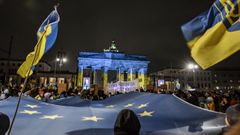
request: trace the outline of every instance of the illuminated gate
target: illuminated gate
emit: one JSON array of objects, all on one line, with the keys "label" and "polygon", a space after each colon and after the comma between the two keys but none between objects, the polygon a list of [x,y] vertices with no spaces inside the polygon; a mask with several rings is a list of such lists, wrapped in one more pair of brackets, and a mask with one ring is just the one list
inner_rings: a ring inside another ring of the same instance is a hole
[{"label": "illuminated gate", "polygon": [[131,81],[137,79],[138,79],[140,87],[144,88],[145,90],[146,86],[146,76],[149,62],[146,57],[147,56],[135,55],[131,55],[120,52],[117,49],[114,41],[112,41],[112,43],[109,49],[104,49],[104,52],[81,52],[79,53],[78,62],[78,81],[77,86],[79,86],[85,89],[89,88],[92,85],[96,85],[99,87],[103,88],[105,90],[106,86],[108,82],[125,81]]}]

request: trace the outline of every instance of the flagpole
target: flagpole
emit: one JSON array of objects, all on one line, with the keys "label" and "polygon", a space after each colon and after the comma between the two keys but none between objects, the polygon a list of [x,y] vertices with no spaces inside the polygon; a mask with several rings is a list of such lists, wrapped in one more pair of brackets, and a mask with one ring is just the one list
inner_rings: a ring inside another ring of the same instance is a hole
[{"label": "flagpole", "polygon": [[[12,127],[13,127],[14,122],[16,118],[16,117],[19,107],[23,93],[23,92],[26,87],[27,82],[30,75],[30,71],[33,66],[34,62],[36,59],[36,54],[35,52],[34,57],[31,64],[31,68],[29,68],[27,75],[24,81],[23,87],[21,88],[20,93],[17,104],[14,114],[13,119],[10,125],[9,132],[8,130],[8,135],[10,135]],[[37,46],[36,53],[39,49],[39,46]],[[43,34],[43,36],[46,32],[46,29]],[[47,26],[48,28],[48,23]],[[41,38],[40,41],[42,38],[41,36]]]},{"label": "flagpole", "polygon": [[[10,135],[11,131],[12,128],[17,114],[19,107],[22,95],[23,95],[23,91],[25,88],[29,77],[30,71],[29,69],[28,74],[24,81],[24,84],[21,90],[20,89],[20,93],[17,104],[14,114],[13,119],[10,125],[9,132],[8,130],[8,135]],[[32,61],[32,65],[31,68],[33,66],[33,62]],[[35,55],[34,56],[35,58]]]},{"label": "flagpole", "polygon": [[[23,92],[26,87],[26,85],[30,75],[30,71],[33,66],[34,62],[36,59],[36,53],[34,55],[33,61],[32,59],[31,67],[28,71],[27,75],[24,81],[23,87],[21,88],[20,93],[17,104],[14,114],[13,119],[10,125],[9,130],[7,135],[10,135],[14,122],[16,118],[16,117],[19,107],[23,93]],[[49,19],[47,25],[47,26],[43,34],[42,35],[44,35],[46,33],[47,29],[47,28],[49,25]],[[58,4],[54,6],[55,10],[59,5],[59,2]],[[39,50],[39,46],[37,46],[36,52],[38,51]],[[41,36],[41,39],[38,41],[42,40],[42,37],[44,36]]]}]

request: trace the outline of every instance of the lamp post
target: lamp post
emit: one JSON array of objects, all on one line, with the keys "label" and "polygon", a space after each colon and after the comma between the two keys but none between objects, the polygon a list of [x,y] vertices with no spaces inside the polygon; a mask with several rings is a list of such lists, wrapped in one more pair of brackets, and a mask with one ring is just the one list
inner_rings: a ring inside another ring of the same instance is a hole
[{"label": "lamp post", "polygon": [[196,88],[195,81],[195,72],[198,68],[198,65],[191,63],[190,62],[187,66],[188,69],[191,70],[192,70],[193,78],[193,87]]},{"label": "lamp post", "polygon": [[63,66],[63,64],[67,62],[66,54],[63,50],[62,48],[61,50],[57,52],[55,63],[55,67],[54,71],[55,69],[54,73],[56,77],[57,64],[58,64],[60,73]]}]

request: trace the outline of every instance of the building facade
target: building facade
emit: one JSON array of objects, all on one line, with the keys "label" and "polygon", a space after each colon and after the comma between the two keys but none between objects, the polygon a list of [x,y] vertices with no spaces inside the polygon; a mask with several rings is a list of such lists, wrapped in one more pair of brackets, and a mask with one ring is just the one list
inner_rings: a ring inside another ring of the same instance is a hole
[{"label": "building facade", "polygon": [[240,89],[240,71],[238,70],[217,70],[212,72],[213,84],[212,82],[213,86],[213,89],[218,90],[227,90]]},{"label": "building facade", "polygon": [[[51,66],[46,62],[44,61],[40,61],[38,65],[36,66],[33,74],[30,78],[30,83],[36,86],[46,86],[44,87],[51,86],[61,86],[63,90],[67,90],[74,87],[74,82],[76,79],[76,73],[74,73],[66,71],[55,71],[51,70]],[[12,59],[0,59],[0,83],[2,84],[6,83],[15,84],[19,84],[23,83],[24,79],[21,78],[17,73],[18,68],[20,67],[24,60]]]},{"label": "building facade", "polygon": [[179,81],[182,86],[182,88],[187,88],[185,87],[189,86],[196,89],[203,90],[207,90],[212,89],[212,75],[211,71],[205,70],[199,70],[201,69],[196,70],[182,69],[179,74],[180,74],[179,77]]},{"label": "building facade", "polygon": [[[11,81],[14,81],[16,83],[20,83],[21,81],[21,77],[16,74],[19,67],[20,67],[24,60],[16,59],[2,59],[4,58],[0,59],[0,82],[3,83]],[[35,68],[35,72],[49,72],[51,70],[51,66],[46,62],[45,61],[41,61]]]},{"label": "building facade", "polygon": [[34,74],[31,78],[35,83],[36,81],[37,86],[46,86],[44,87],[53,86],[57,86],[58,88],[58,92],[61,93],[62,91],[66,91],[71,88],[74,88],[74,82],[76,77],[75,73],[67,71],[61,71],[53,72],[55,71],[51,71],[49,72],[38,72]]},{"label": "building facade", "polygon": [[185,69],[176,69],[168,68],[159,71],[155,73],[150,74],[151,82],[150,80],[151,85],[156,86],[154,87],[159,87],[162,85],[166,85],[165,89],[170,90],[176,89],[176,81],[178,81],[181,89],[186,89],[187,86],[190,86],[195,89],[200,90],[240,90],[240,70],[210,70],[212,71],[207,70],[203,70],[199,69],[195,70]]},{"label": "building facade", "polygon": [[133,80],[138,79],[140,87],[144,88],[145,90],[147,83],[147,71],[149,62],[146,56],[136,55],[130,55],[125,53],[119,52],[116,46],[114,41],[111,45],[108,49],[104,49],[104,52],[81,52],[79,53],[78,62],[78,78],[77,85],[83,88],[84,89],[88,89],[92,85],[96,85],[104,90],[105,90],[107,83],[121,81],[129,81]]},{"label": "building facade", "polygon": [[172,90],[176,89],[176,83],[178,82],[180,85],[179,89],[187,89],[187,87],[190,87],[194,89],[204,90],[213,88],[212,87],[212,75],[211,71],[202,70],[198,69],[199,70],[180,69],[167,68],[152,74],[151,75],[151,85],[152,83],[155,87],[159,87],[164,84],[166,85],[166,90]]}]

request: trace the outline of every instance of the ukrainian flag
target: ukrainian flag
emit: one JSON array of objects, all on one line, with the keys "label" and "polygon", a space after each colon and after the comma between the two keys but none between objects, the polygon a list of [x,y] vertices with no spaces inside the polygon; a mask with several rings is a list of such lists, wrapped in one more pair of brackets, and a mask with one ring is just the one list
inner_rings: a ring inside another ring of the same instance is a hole
[{"label": "ukrainian flag", "polygon": [[206,69],[219,62],[223,60],[236,52],[240,50],[240,24],[239,20],[240,12],[240,0],[216,0],[210,8],[209,10],[199,15],[189,22],[183,25],[181,28],[183,32],[184,36],[191,51],[191,54],[195,61],[204,69]]},{"label": "ukrainian flag", "polygon": [[57,37],[58,29],[58,23],[60,20],[60,18],[56,8],[48,15],[48,16],[41,25],[39,29],[38,28],[37,37],[38,41],[35,47],[34,46],[34,51],[29,53],[26,58],[25,62],[20,66],[17,72],[22,78],[26,78],[28,75],[28,71],[29,73],[29,77],[33,72],[34,66],[38,64],[43,55],[52,47]]}]

